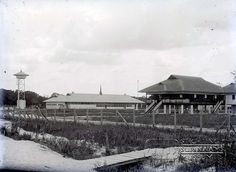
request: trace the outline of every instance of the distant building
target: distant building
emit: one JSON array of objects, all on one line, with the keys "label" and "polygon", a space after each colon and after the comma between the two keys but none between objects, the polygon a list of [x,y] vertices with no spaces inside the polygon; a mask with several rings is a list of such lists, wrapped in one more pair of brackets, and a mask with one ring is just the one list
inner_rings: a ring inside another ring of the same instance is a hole
[{"label": "distant building", "polygon": [[146,109],[146,113],[150,112],[155,113],[161,113],[170,114],[175,112],[180,114],[187,113],[191,114],[196,113],[203,111],[207,113],[217,112],[219,110],[223,111],[224,105],[224,96],[223,89],[219,86],[215,84],[209,82],[199,77],[188,76],[174,75],[170,75],[168,79],[146,88],[140,91],[141,92],[146,93],[147,97],[149,95],[152,101],[148,105]]},{"label": "distant building", "polygon": [[144,102],[126,95],[118,95],[106,94],[102,94],[102,93],[101,89],[99,94],[79,94],[73,93],[65,95],[58,95],[49,99],[45,101],[47,110],[48,109],[65,109],[63,108],[70,109],[138,109],[138,107],[141,107],[140,104],[144,104]]},{"label": "distant building", "polygon": [[227,111],[231,111],[234,114],[236,114],[236,84],[234,83],[232,83],[224,87],[223,88],[225,96],[225,102],[227,109]]},{"label": "distant building", "polygon": [[50,99],[52,97],[56,97],[62,94],[56,93],[55,92],[51,94]]}]

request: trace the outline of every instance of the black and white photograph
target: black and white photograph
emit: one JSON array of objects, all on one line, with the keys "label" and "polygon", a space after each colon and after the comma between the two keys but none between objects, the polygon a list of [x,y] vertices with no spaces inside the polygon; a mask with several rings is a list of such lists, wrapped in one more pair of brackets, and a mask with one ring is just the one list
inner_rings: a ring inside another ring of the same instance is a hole
[{"label": "black and white photograph", "polygon": [[0,0],[0,171],[66,172],[236,172],[236,0],[91,0]]}]

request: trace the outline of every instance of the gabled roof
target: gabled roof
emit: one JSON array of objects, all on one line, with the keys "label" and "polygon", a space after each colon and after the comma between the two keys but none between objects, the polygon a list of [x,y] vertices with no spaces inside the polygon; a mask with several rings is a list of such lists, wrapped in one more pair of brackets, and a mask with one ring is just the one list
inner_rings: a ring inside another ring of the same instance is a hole
[{"label": "gabled roof", "polygon": [[224,93],[228,94],[227,93],[229,94],[236,93],[236,83],[230,83],[230,84],[224,87],[223,86]]},{"label": "gabled roof", "polygon": [[169,94],[167,93],[173,94],[174,92],[179,93],[207,93],[218,94],[223,93],[223,89],[219,86],[210,82],[207,81],[200,77],[187,76],[177,75],[170,75],[168,79],[156,84],[146,88],[140,91],[140,92],[144,92],[150,94]]},{"label": "gabled roof", "polygon": [[73,93],[71,94],[66,96],[64,95],[58,95],[57,97],[53,97],[49,99],[44,101],[45,102],[71,102],[90,103],[145,103],[137,99],[131,97],[127,95],[119,95],[105,94],[99,95],[101,94],[77,94]]}]

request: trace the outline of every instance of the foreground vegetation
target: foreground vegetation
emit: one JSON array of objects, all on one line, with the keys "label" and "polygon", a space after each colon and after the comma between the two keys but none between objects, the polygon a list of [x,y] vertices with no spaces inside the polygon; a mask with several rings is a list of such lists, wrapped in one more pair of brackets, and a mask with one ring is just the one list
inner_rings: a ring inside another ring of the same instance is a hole
[{"label": "foreground vegetation", "polygon": [[11,120],[13,128],[10,137],[14,137],[14,134],[17,139],[17,128],[22,128],[27,131],[30,131],[36,133],[46,133],[50,134],[54,136],[58,136],[67,138],[70,142],[66,142],[62,140],[60,142],[53,140],[45,142],[46,145],[54,150],[67,156],[72,157],[76,159],[81,159],[81,151],[77,154],[73,153],[74,149],[78,149],[76,141],[80,141],[79,146],[83,146],[86,151],[82,153],[84,158],[90,158],[96,150],[92,148],[95,145],[101,148],[105,147],[106,151],[105,154],[107,155],[127,152],[135,150],[140,150],[145,148],[178,146],[180,144],[185,143],[219,143],[227,137],[222,134],[205,133],[201,133],[194,131],[186,131],[183,129],[177,129],[175,133],[173,129],[156,128],[145,126],[147,127],[139,127],[120,125],[105,125],[85,124],[70,122],[48,121],[37,119],[28,119],[7,117],[7,120]]}]

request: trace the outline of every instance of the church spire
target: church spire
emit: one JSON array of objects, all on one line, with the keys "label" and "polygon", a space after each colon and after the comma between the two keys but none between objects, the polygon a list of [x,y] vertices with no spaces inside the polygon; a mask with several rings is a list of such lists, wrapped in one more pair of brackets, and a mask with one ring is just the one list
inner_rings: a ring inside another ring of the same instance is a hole
[{"label": "church spire", "polygon": [[100,88],[99,95],[102,95],[102,88],[100,84]]}]

